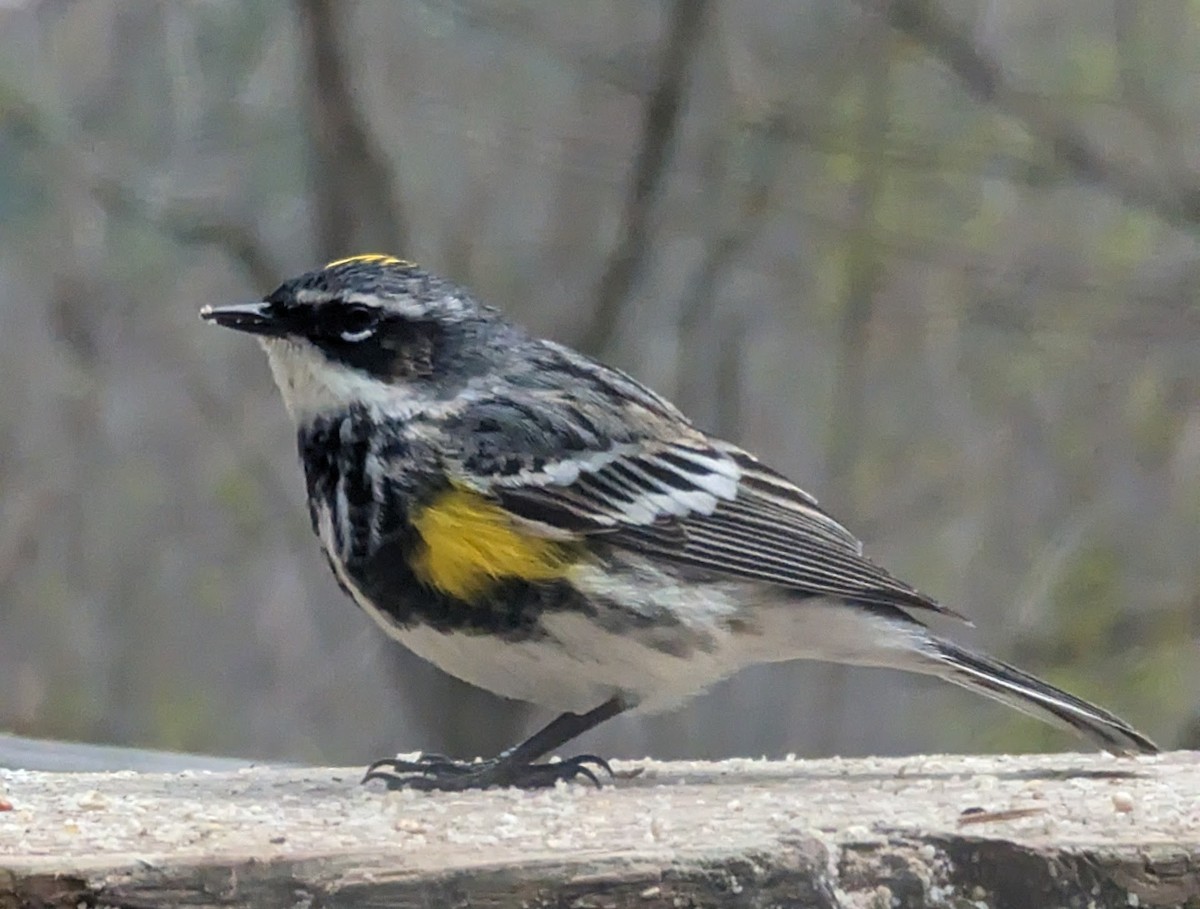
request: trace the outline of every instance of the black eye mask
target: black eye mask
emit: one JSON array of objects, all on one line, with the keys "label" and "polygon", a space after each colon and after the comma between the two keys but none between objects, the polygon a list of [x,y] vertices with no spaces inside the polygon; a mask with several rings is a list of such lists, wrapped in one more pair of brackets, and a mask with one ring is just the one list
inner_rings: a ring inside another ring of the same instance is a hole
[{"label": "black eye mask", "polygon": [[383,321],[384,315],[378,308],[356,303],[333,302],[321,306],[315,314],[313,330],[310,336],[315,342],[328,341],[339,341],[349,344],[359,343],[371,339]]},{"label": "black eye mask", "polygon": [[359,304],[334,304],[323,307],[327,312],[319,313],[309,337],[329,358],[384,380],[429,378],[433,375],[436,358],[442,346],[444,328],[435,322],[410,320]]}]

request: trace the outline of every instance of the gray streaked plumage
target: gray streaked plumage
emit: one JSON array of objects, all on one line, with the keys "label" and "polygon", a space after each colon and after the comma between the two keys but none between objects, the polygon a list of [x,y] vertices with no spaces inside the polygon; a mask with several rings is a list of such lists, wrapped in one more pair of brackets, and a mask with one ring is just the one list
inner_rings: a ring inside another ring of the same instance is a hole
[{"label": "gray streaked plumage", "polygon": [[[297,421],[313,522],[339,582],[386,632],[452,674],[490,690],[582,716],[605,703],[620,709],[664,709],[755,662],[810,659],[897,668],[943,678],[1073,730],[1114,752],[1154,751],[1153,743],[1115,716],[1016,669],[933,636],[913,613],[957,615],[867,559],[858,540],[800,488],[738,447],[697,430],[673,405],[626,374],[524,331],[456,286],[398,260],[370,257],[333,264],[283,284],[260,304],[212,311],[205,317],[261,335],[289,411]],[[414,571],[424,544],[416,515],[447,490],[468,490],[496,509],[515,532],[569,547],[574,562],[553,580],[501,576],[476,602],[457,601]]]}]

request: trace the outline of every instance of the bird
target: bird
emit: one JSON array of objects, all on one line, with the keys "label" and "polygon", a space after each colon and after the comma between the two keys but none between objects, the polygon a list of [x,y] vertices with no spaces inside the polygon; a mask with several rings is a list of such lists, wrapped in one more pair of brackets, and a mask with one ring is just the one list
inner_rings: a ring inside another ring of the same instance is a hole
[{"label": "bird", "polygon": [[369,254],[342,258],[288,280],[256,302],[203,308],[202,320],[257,336],[296,430],[312,526],[340,588],[391,638],[446,672],[492,693],[552,710],[557,717],[530,737],[488,760],[460,760],[438,754],[376,760],[364,776],[397,788],[450,791],[506,786],[537,788],[612,771],[606,760],[590,753],[553,761],[548,756],[584,732],[621,713],[667,711],[751,665],[803,659],[896,669],[940,678],[1065,728],[1115,755],[1155,753],[1155,743],[1119,717],[1011,665],[932,633],[925,619],[959,616],[866,557],[861,542],[799,486],[739,446],[698,429],[673,404],[626,373],[530,332],[460,286],[395,255]]}]

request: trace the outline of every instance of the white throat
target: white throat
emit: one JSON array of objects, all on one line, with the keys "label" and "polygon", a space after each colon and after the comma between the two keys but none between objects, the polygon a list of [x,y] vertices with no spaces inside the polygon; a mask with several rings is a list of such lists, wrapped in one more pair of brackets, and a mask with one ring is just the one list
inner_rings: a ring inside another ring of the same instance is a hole
[{"label": "white throat", "polygon": [[379,380],[351,367],[331,361],[317,348],[304,340],[285,338],[261,338],[261,343],[267,354],[270,367],[290,416],[299,425],[319,415],[343,412],[352,405],[361,405],[382,416],[406,417],[428,409],[434,402],[430,394],[406,384],[395,384]]}]

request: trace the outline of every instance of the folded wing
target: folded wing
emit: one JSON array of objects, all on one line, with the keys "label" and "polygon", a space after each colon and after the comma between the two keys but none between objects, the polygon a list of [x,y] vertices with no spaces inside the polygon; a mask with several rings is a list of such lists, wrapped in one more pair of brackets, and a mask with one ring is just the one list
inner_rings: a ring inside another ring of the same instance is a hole
[{"label": "folded wing", "polygon": [[456,432],[474,446],[458,464],[463,484],[488,493],[525,526],[552,536],[601,534],[606,542],[716,575],[761,581],[813,595],[832,596],[868,603],[950,612],[864,557],[860,542],[800,488],[736,447],[713,441],[681,422],[668,433],[636,432],[622,437],[611,432],[595,432],[594,424],[563,401],[551,408],[543,398],[537,405],[510,400],[492,400],[463,415]]}]

